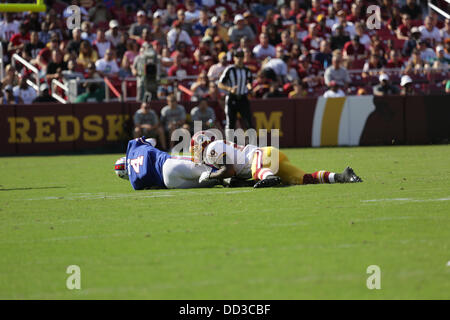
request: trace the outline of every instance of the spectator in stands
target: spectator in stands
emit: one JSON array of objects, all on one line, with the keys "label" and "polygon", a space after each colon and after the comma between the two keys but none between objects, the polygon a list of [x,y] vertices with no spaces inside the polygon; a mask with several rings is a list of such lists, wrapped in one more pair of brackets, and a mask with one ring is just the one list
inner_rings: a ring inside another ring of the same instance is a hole
[{"label": "spectator in stands", "polygon": [[[189,126],[186,123],[186,113],[185,108],[181,105],[177,103],[177,100],[174,94],[170,94],[167,98],[168,105],[162,108],[161,113],[161,121],[165,129],[168,134],[167,136],[171,138],[173,131],[179,128],[183,128],[189,130]],[[170,148],[172,148],[175,142],[170,140]]]},{"label": "spectator in stands", "polygon": [[[386,26],[390,31],[394,32],[402,23],[402,14],[397,6],[393,5],[390,6],[389,14],[389,18],[386,22]],[[389,1],[393,1],[391,0],[386,0]]]},{"label": "spectator in stands", "polygon": [[391,84],[389,81],[389,76],[384,73],[379,76],[379,84],[373,87],[373,94],[376,96],[394,95],[399,94],[399,90],[396,86]]},{"label": "spectator in stands", "polygon": [[328,86],[330,88],[324,93],[323,97],[328,98],[334,98],[343,97],[345,96],[345,92],[341,89],[339,83],[333,80],[331,80]]},{"label": "spectator in stands", "polygon": [[97,52],[93,49],[89,41],[85,40],[83,40],[80,45],[80,52],[78,56],[77,62],[82,68],[86,69],[89,63],[94,63],[98,60],[98,56]]},{"label": "spectator in stands", "polygon": [[220,24],[226,28],[227,30],[231,28],[233,25],[232,20],[231,22],[229,13],[233,11],[222,10],[219,15],[219,20]]},{"label": "spectator in stands", "polygon": [[196,7],[196,4],[194,0],[188,0],[185,2],[186,10],[184,13],[185,15],[185,22],[189,23],[192,25],[193,25],[198,22],[198,21],[200,18],[200,9],[199,11]]},{"label": "spectator in stands", "polygon": [[16,69],[10,64],[8,64],[5,69],[5,75],[3,79],[2,80],[2,85],[5,89],[6,86],[11,86],[11,88],[15,86],[19,83],[19,78],[17,74],[16,73]]},{"label": "spectator in stands", "polygon": [[440,45],[436,47],[436,59],[435,57],[432,61],[431,60],[433,69],[438,69],[441,71],[447,72],[450,62],[450,58],[446,57],[445,55],[445,51],[443,46]]},{"label": "spectator in stands", "polygon": [[166,100],[169,94],[175,93],[174,92],[174,88],[171,82],[170,82],[166,79],[161,79],[157,90],[157,100]]},{"label": "spectator in stands", "polygon": [[260,98],[267,92],[269,91],[269,85],[272,80],[268,79],[265,75],[264,70],[260,70],[256,75],[255,79],[252,83],[252,88],[251,92],[253,97]]},{"label": "spectator in stands", "polygon": [[104,99],[104,90],[99,87],[97,83],[87,83],[87,88],[85,93],[81,94],[76,98],[75,103],[98,102],[102,102]]},{"label": "spectator in stands", "polygon": [[208,73],[207,75],[210,81],[217,81],[222,73],[225,69],[227,65],[227,61],[226,52],[220,52],[218,56],[219,61],[218,63],[213,65],[209,68]]},{"label": "spectator in stands", "polygon": [[219,91],[217,84],[213,82],[209,82],[209,87],[208,94],[204,97],[210,101],[217,101],[222,109],[224,109],[225,101],[224,94]]},{"label": "spectator in stands", "polygon": [[4,15],[4,19],[0,24],[0,41],[5,42],[9,42],[9,41],[13,35],[19,33],[20,22],[16,20],[14,20],[14,14],[9,12],[5,12]]},{"label": "spectator in stands", "polygon": [[112,15],[111,15],[110,11],[102,1],[97,1],[95,5],[88,10],[89,19],[96,25],[106,25],[111,18]]},{"label": "spectator in stands", "polygon": [[4,94],[2,98],[2,104],[7,105],[15,105],[23,103],[23,102],[20,97],[14,95],[13,92],[13,87],[10,85],[6,85],[8,86],[5,86],[3,91],[1,92]]},{"label": "spectator in stands", "polygon": [[421,57],[420,51],[418,49],[414,49],[411,56],[406,65],[406,67],[405,71],[407,72],[414,71],[419,69],[420,71],[424,66],[424,62]]},{"label": "spectator in stands", "polygon": [[20,53],[21,49],[22,50],[26,43],[30,41],[30,34],[28,33],[28,29],[26,25],[22,23],[19,27],[19,32],[14,34],[13,34],[11,38],[6,41],[10,42],[8,44],[8,50],[7,50],[9,54]]},{"label": "spectator in stands", "polygon": [[448,59],[450,59],[450,39],[448,39],[445,43],[445,51],[444,56]]},{"label": "spectator in stands", "polygon": [[311,3],[311,9],[315,15],[319,15],[326,16],[328,11],[327,10],[327,9],[324,5],[323,7],[322,1],[318,0],[312,0]]},{"label": "spectator in stands", "polygon": [[269,39],[267,35],[268,34],[262,33],[259,36],[259,44],[254,47],[253,49],[253,53],[257,59],[261,59],[262,60],[268,57],[274,58],[276,54],[276,52],[275,47],[269,44]]},{"label": "spectator in stands", "polygon": [[290,14],[288,6],[284,5],[281,5],[280,9],[280,13],[278,16],[276,20],[276,25],[279,30],[283,30],[289,27],[290,25],[295,24],[295,15],[293,16]]},{"label": "spectator in stands", "polygon": [[[228,29],[221,25],[219,18],[216,16],[215,16],[211,18],[211,27],[216,35],[220,38],[222,42],[229,42]],[[214,38],[214,42],[216,42],[215,40]]]},{"label": "spectator in stands", "polygon": [[411,31],[412,25],[411,20],[411,16],[410,18],[409,14],[403,14],[402,17],[402,24],[398,26],[398,27],[395,31],[397,38],[397,39],[406,41],[409,39]]},{"label": "spectator in stands", "polygon": [[351,14],[346,16],[346,20],[353,23],[354,24],[358,21],[363,20],[365,17],[365,13],[363,13],[362,9],[362,5],[359,3],[358,3],[355,2],[351,4]]},{"label": "spectator in stands", "polygon": [[318,80],[316,77],[318,73],[318,68],[317,64],[312,62],[310,53],[306,55],[302,55],[298,58],[298,62],[297,69],[298,77],[312,86],[316,86]]},{"label": "spectator in stands", "polygon": [[412,52],[417,46],[417,44],[421,37],[421,33],[418,27],[412,27],[411,30],[411,35],[409,39],[404,43],[404,46],[402,50],[402,55],[405,57],[410,57],[412,53]]},{"label": "spectator in stands", "polygon": [[419,29],[421,33],[421,39],[426,40],[427,40],[429,44],[434,47],[436,44],[441,42],[441,34],[438,28],[434,26],[433,19],[431,16],[427,16],[424,21],[424,25],[420,26]]},{"label": "spectator in stands", "polygon": [[189,46],[190,46],[194,45],[189,35],[186,31],[181,28],[181,22],[177,20],[173,24],[171,30],[168,32],[167,37],[167,43],[170,50],[172,51],[176,49],[176,45],[180,42],[183,42]]},{"label": "spectator in stands", "polygon": [[404,14],[409,14],[412,20],[421,20],[422,18],[422,10],[420,6],[421,5],[418,5],[416,0],[406,0],[406,4],[405,5],[401,7],[400,12]]},{"label": "spectator in stands", "polygon": [[338,22],[336,23],[332,26],[332,30],[334,34],[337,34],[337,29],[338,27],[342,27],[344,31],[344,34],[348,35],[351,39],[356,33],[354,25],[351,21],[347,21],[346,18],[346,14],[344,10],[341,10],[337,12]]},{"label": "spectator in stands", "polygon": [[342,60],[341,53],[338,51],[334,51],[333,54],[331,67],[330,65],[325,71],[324,76],[325,83],[328,87],[330,83],[333,80],[338,83],[342,84],[342,86],[346,87],[351,81],[350,77],[346,68],[341,67]]},{"label": "spectator in stands", "polygon": [[417,43],[417,47],[415,47],[419,50],[420,54],[422,60],[427,63],[431,63],[432,60],[436,58],[436,54],[435,54],[434,50],[428,47],[428,43],[426,40],[422,39]]},{"label": "spectator in stands", "polygon": [[390,49],[389,59],[386,65],[386,68],[401,68],[404,66],[404,62],[402,61],[400,53],[397,50],[393,49],[391,51]]},{"label": "spectator in stands", "polygon": [[166,33],[163,29],[160,21],[156,20],[154,20],[152,24],[153,26],[150,37],[152,39],[158,43],[162,45],[166,45],[167,43],[167,38]]},{"label": "spectator in stands", "polygon": [[93,31],[92,33],[92,24],[88,21],[83,21],[81,24],[81,28],[82,34],[81,32],[81,37],[83,40],[87,40],[92,45],[93,43],[96,39],[96,35]]},{"label": "spectator in stands", "polygon": [[286,81],[288,73],[288,67],[287,62],[289,62],[290,57],[287,55],[285,55],[281,58],[274,58],[269,60],[264,64],[263,65],[263,69],[265,76],[273,81],[277,82],[280,84],[284,84]]},{"label": "spectator in stands", "polygon": [[240,40],[242,37],[246,37],[251,41],[255,40],[255,36],[251,28],[247,25],[246,25],[244,17],[240,14],[237,14],[234,19],[234,26],[231,27],[228,32],[229,37],[231,42],[238,44]]},{"label": "spectator in stands", "polygon": [[32,102],[36,97],[36,93],[35,89],[28,85],[27,81],[30,77],[27,75],[23,75],[20,79],[18,85],[13,88],[13,95],[16,97],[20,98],[21,101],[25,104],[31,104]]},{"label": "spectator in stands", "polygon": [[105,37],[107,41],[109,41],[115,48],[119,44],[121,39],[121,35],[119,32],[119,22],[116,20],[111,20],[109,23],[109,28],[105,33]]},{"label": "spectator in stands", "polygon": [[277,82],[270,82],[269,87],[269,91],[265,93],[264,94],[262,98],[264,99],[273,98],[280,98],[285,97],[285,95],[281,88],[278,84]]},{"label": "spectator in stands", "polygon": [[53,79],[57,79],[61,78],[62,71],[67,70],[67,64],[64,60],[63,62],[63,57],[61,51],[57,49],[56,49],[52,51],[52,58],[51,62],[47,65],[46,72],[46,77],[47,81],[51,82]]},{"label": "spectator in stands", "polygon": [[242,50],[244,53],[244,66],[246,66],[252,73],[256,73],[260,68],[260,64],[258,60],[256,59],[255,58],[251,49],[247,47],[246,47]]},{"label": "spectator in stands", "polygon": [[146,19],[146,15],[144,11],[143,10],[139,10],[136,15],[137,21],[130,26],[129,30],[129,34],[130,38],[137,40],[141,36],[143,29],[150,29],[150,25],[147,23]]},{"label": "spectator in stands", "polygon": [[403,75],[401,79],[400,85],[401,87],[400,95],[404,96],[411,95],[416,95],[420,93],[418,91],[417,93],[413,85],[413,82],[410,76],[406,75]]},{"label": "spectator in stands", "polygon": [[448,94],[450,94],[450,80],[447,80],[445,84],[445,92]]},{"label": "spectator in stands", "polygon": [[150,44],[152,39],[150,29],[146,28],[145,27],[142,31],[141,36],[136,39],[137,43],[142,46],[144,43],[148,43]]},{"label": "spectator in stands", "polygon": [[97,31],[97,35],[96,39],[93,44],[97,50],[98,54],[100,58],[103,58],[107,50],[111,48],[111,43],[107,40],[105,36],[105,32],[101,29],[98,29]]},{"label": "spectator in stands", "polygon": [[76,28],[72,30],[72,40],[69,41],[66,47],[66,52],[69,53],[73,53],[77,55],[75,56],[78,56],[80,51],[80,46],[82,41],[81,34],[81,29],[77,28]]},{"label": "spectator in stands", "polygon": [[127,50],[124,54],[121,63],[121,67],[124,69],[130,70],[131,73],[131,67],[133,64],[135,59],[139,54],[139,46],[136,41],[136,40],[132,39],[128,39],[127,44]]},{"label": "spectator in stands", "polygon": [[160,145],[163,150],[167,150],[166,138],[165,133],[159,122],[156,112],[151,109],[151,104],[148,100],[148,102],[142,102],[140,108],[136,112],[133,117],[134,127],[134,138],[144,136],[148,138],[154,138],[158,139]]},{"label": "spectator in stands", "polygon": [[344,26],[340,25],[336,27],[336,31],[334,35],[330,37],[331,41],[331,48],[333,51],[337,49],[341,50],[347,42],[351,40],[349,36],[344,32]]},{"label": "spectator in stands", "polygon": [[209,85],[208,78],[206,72],[201,72],[198,76],[196,81],[192,84],[190,89],[193,93],[193,96],[191,97],[191,101],[198,101],[207,94],[209,89]]},{"label": "spectator in stands", "polygon": [[370,37],[366,34],[365,25],[365,24],[360,22],[356,22],[355,24],[355,28],[356,36],[357,34],[360,38],[360,43],[366,47],[367,49],[370,47],[371,41]]},{"label": "spectator in stands", "polygon": [[329,40],[322,40],[320,44],[320,48],[319,51],[312,54],[312,58],[315,62],[319,63],[322,68],[326,69],[331,63],[332,57],[332,53]]},{"label": "spectator in stands", "polygon": [[312,53],[313,52],[319,51],[320,47],[320,44],[323,39],[318,34],[317,24],[313,23],[308,26],[308,35],[304,38],[303,38],[302,42],[306,49]]},{"label": "spectator in stands", "polygon": [[83,79],[84,77],[83,73],[82,73],[77,70],[78,64],[77,66],[76,60],[72,59],[67,62],[67,70],[63,70],[61,73],[61,76],[64,82],[65,83],[73,79]]},{"label": "spectator in stands", "polygon": [[346,43],[343,48],[343,55],[344,59],[346,59],[350,61],[364,59],[367,53],[365,47],[360,43],[360,39],[358,35],[355,35],[352,40]]},{"label": "spectator in stands", "polygon": [[177,13],[176,8],[173,2],[169,1],[168,0],[166,7],[166,9],[164,13],[163,21],[160,22],[166,25],[171,26],[174,21],[177,20]]},{"label": "spectator in stands", "polygon": [[327,40],[332,33],[332,32],[331,28],[327,26],[325,17],[323,14],[319,14],[316,19],[317,21],[317,25],[318,35],[323,38]]},{"label": "spectator in stands", "polygon": [[49,27],[48,23],[44,21],[44,22],[41,23],[41,28],[39,32],[39,40],[43,43],[45,44],[49,42],[50,40],[50,36]]},{"label": "spectator in stands", "polygon": [[450,18],[447,18],[445,21],[444,29],[443,27],[440,32],[440,33],[442,41],[445,41],[446,39],[450,39]]},{"label": "spectator in stands", "polygon": [[383,65],[380,58],[381,57],[376,54],[371,54],[368,61],[364,64],[363,68],[362,77],[366,78],[370,76],[376,75],[383,66]]},{"label": "spectator in stands", "polygon": [[308,91],[308,83],[305,81],[294,80],[292,84],[293,90],[289,92],[288,97],[291,98],[301,98],[305,97],[309,94]]},{"label": "spectator in stands", "polygon": [[115,51],[112,49],[107,49],[104,58],[97,60],[95,64],[97,72],[103,77],[117,77],[119,72],[119,68],[116,61],[115,56]]},{"label": "spectator in stands", "polygon": [[192,109],[190,115],[191,113],[191,119],[194,124],[194,129],[196,129],[195,121],[200,121],[202,126],[201,129],[204,130],[216,127],[220,128],[220,124],[216,124],[216,116],[213,108],[210,107],[206,98],[200,98],[197,106]]},{"label": "spectator in stands", "polygon": [[181,9],[177,10],[177,20],[176,19],[173,23],[177,22],[178,21],[179,24],[181,29],[187,32],[189,36],[191,36],[193,35],[192,24],[187,22],[185,19],[185,10]]},{"label": "spectator in stands", "polygon": [[40,51],[39,52],[36,59],[36,62],[42,73],[45,74],[45,70],[48,64],[51,60],[53,50],[59,50],[59,38],[57,34],[53,33],[50,37],[50,42]]},{"label": "spectator in stands", "polygon": [[56,103],[57,101],[56,99],[52,97],[49,93],[49,88],[47,84],[46,83],[42,83],[40,86],[40,95],[33,100],[32,103]]},{"label": "spectator in stands", "polygon": [[188,64],[189,63],[189,59],[185,57],[184,56],[183,54],[178,52],[173,57],[174,61],[173,66],[169,68],[168,72],[168,76],[172,77],[176,77],[181,80],[182,80],[187,77],[185,76],[191,75],[193,74],[192,70]]},{"label": "spectator in stands", "polygon": [[30,42],[25,44],[24,49],[27,53],[27,55],[31,57],[31,63],[34,64],[38,62],[34,59],[36,59],[38,55],[38,54],[45,46],[46,45],[39,40],[39,35],[37,31],[32,31],[30,34]]}]

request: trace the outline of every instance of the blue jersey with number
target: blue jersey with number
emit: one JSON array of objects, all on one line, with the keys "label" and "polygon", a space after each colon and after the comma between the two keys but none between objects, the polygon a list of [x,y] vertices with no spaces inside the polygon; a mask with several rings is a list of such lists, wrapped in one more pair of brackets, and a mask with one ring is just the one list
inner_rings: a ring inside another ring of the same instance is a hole
[{"label": "blue jersey with number", "polygon": [[163,179],[163,166],[165,162],[170,156],[170,155],[154,147],[149,143],[144,140],[144,138],[138,138],[129,141],[126,154],[127,168],[130,183],[135,190],[140,190],[153,187],[166,188]]}]

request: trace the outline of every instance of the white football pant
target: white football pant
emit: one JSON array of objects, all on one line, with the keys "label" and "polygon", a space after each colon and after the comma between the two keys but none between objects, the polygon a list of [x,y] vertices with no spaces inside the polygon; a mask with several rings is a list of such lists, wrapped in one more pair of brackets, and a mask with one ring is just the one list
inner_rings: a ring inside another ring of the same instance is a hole
[{"label": "white football pant", "polygon": [[203,164],[197,164],[189,160],[174,157],[166,160],[163,166],[163,177],[164,183],[168,189],[174,189],[198,188],[205,187],[211,187],[218,183],[216,181],[207,181],[200,184],[199,182],[199,178],[202,173],[206,171],[211,171],[211,168]]}]

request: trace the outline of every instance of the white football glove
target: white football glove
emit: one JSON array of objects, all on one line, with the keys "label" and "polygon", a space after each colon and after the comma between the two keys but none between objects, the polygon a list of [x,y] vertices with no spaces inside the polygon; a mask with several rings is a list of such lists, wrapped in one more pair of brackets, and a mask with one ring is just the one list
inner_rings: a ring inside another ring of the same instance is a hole
[{"label": "white football glove", "polygon": [[199,178],[199,183],[201,183],[209,180],[211,172],[212,169],[207,170],[209,171],[202,172],[202,173]]}]

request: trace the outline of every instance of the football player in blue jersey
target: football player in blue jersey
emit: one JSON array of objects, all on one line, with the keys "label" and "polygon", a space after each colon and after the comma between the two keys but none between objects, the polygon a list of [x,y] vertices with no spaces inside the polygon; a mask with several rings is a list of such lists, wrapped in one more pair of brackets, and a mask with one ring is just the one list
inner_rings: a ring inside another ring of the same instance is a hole
[{"label": "football player in blue jersey", "polygon": [[217,184],[222,184],[218,180],[199,183],[199,178],[203,172],[208,172],[212,171],[212,167],[202,164],[197,164],[192,161],[190,157],[186,157],[172,156],[154,147],[157,142],[153,139],[145,139],[145,137],[129,140],[126,156],[116,161],[115,166],[115,172],[121,178],[128,179],[135,190],[140,190],[154,188],[188,188],[211,187]]}]

